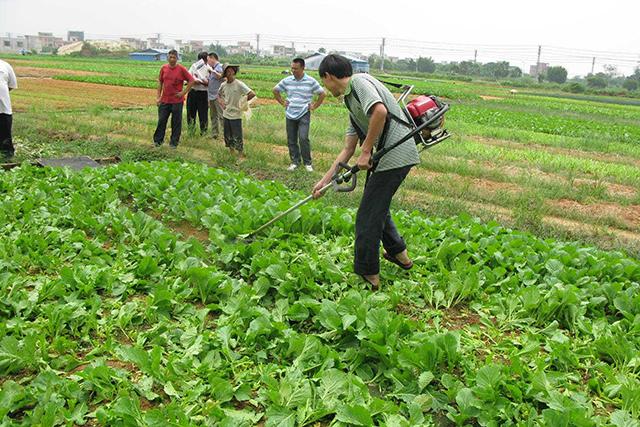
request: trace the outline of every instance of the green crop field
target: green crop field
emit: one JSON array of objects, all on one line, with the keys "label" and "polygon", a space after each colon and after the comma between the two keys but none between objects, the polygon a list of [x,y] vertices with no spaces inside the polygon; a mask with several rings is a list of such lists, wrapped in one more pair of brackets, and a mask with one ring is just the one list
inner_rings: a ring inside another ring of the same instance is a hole
[{"label": "green crop field", "polygon": [[552,242],[465,217],[433,221],[416,212],[398,212],[398,224],[411,238],[416,267],[409,275],[385,264],[382,292],[372,293],[349,274],[354,210],[326,205],[306,206],[250,245],[233,238],[254,228],[301,196],[276,183],[261,183],[247,177],[202,166],[173,163],[137,163],[77,173],[28,167],[1,175],[2,255],[3,260],[1,313],[0,372],[3,376],[0,413],[7,425],[48,425],[94,421],[106,425],[254,425],[262,420],[268,426],[320,425],[404,426],[478,423],[482,425],[631,425],[640,414],[638,334],[640,264],[635,259],[574,244]]},{"label": "green crop field", "polygon": [[[159,64],[120,60],[5,56],[17,71],[20,88],[12,93],[17,167],[0,175],[0,426],[22,425],[399,426],[640,426],[640,106],[637,99],[574,95],[532,88],[513,93],[501,84],[480,81],[464,82],[417,76],[383,76],[392,81],[414,84],[416,93],[437,94],[452,105],[445,124],[454,137],[421,154],[421,164],[412,171],[395,198],[393,211],[416,266],[408,273],[382,260],[382,290],[373,293],[352,272],[353,220],[362,185],[352,194],[331,193],[286,217],[250,244],[235,240],[307,195],[342,146],[348,116],[341,100],[330,97],[312,116],[311,134],[315,172],[288,171],[284,112],[271,98],[271,89],[282,77],[280,67],[241,66],[240,78],[259,94],[244,127],[247,160],[239,161],[217,141],[185,129],[178,150],[150,147],[156,122],[155,87]],[[37,157],[121,156],[122,164],[79,172],[30,166]]]}]

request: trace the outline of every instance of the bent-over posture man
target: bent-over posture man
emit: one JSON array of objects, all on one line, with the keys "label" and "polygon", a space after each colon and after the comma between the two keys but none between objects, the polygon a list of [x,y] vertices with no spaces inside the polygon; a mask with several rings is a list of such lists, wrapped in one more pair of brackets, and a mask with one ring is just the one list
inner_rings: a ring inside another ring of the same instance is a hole
[{"label": "bent-over posture man", "polygon": [[419,156],[415,143],[411,140],[401,144],[384,155],[375,166],[371,164],[373,152],[381,149],[388,144],[392,144],[408,134],[412,130],[399,122],[392,119],[392,115],[404,117],[403,113],[390,91],[380,82],[368,74],[353,74],[349,60],[339,55],[328,55],[323,60],[319,68],[319,73],[324,86],[336,97],[343,95],[346,106],[349,111],[350,123],[347,131],[345,145],[332,166],[313,188],[313,194],[316,198],[321,196],[320,189],[330,182],[339,162],[347,163],[354,154],[359,141],[361,147],[357,165],[362,170],[367,170],[367,179],[356,217],[354,271],[363,277],[376,290],[379,286],[379,248],[381,240],[384,248],[384,258],[407,270],[414,265],[408,256],[405,242],[399,233],[390,215],[390,206],[393,196],[413,166],[419,163]]}]

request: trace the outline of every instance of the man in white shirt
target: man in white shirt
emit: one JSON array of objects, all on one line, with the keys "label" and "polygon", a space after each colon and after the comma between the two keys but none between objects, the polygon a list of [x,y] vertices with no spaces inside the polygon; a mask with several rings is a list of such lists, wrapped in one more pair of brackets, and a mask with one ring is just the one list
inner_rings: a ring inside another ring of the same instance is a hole
[{"label": "man in white shirt", "polygon": [[195,123],[196,115],[198,115],[201,135],[205,135],[208,127],[208,98],[207,87],[209,83],[209,77],[212,70],[208,63],[208,52],[202,52],[198,54],[198,61],[192,65],[189,71],[196,81],[188,95],[187,100],[187,123],[189,130],[193,132],[195,128]]},{"label": "man in white shirt", "polygon": [[12,141],[12,107],[9,92],[17,87],[17,80],[13,68],[6,62],[0,59],[0,160],[8,160],[12,158],[14,154],[14,149]]}]

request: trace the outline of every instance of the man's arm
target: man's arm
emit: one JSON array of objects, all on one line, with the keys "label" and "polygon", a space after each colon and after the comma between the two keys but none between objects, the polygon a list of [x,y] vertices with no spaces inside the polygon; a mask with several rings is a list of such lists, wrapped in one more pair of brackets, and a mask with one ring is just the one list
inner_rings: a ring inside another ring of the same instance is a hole
[{"label": "man's arm", "polygon": [[222,110],[226,109],[226,105],[224,101],[224,96],[225,88],[224,83],[223,83],[219,90],[217,100]]},{"label": "man's arm", "polygon": [[17,79],[14,71],[12,67],[10,65],[9,67],[9,72],[8,81],[7,86],[8,84],[8,90],[10,91],[17,88],[18,87],[17,83]]},{"label": "man's arm", "polygon": [[162,93],[163,89],[162,72],[161,72],[158,80],[157,95],[156,101],[157,105],[160,105],[161,101]]},{"label": "man's arm", "polygon": [[193,76],[193,75],[186,70],[186,68],[182,67],[183,75],[183,80],[187,81],[188,83],[186,87],[182,91],[175,95],[178,97],[181,98],[183,97],[190,91],[194,84],[198,82]]},{"label": "man's arm", "polygon": [[251,101],[250,100],[256,97],[256,95],[251,89],[247,94],[247,101]]},{"label": "man's arm", "polygon": [[288,101],[284,100],[281,95],[281,93],[277,85],[276,87],[274,87],[272,91],[274,95],[275,100],[281,105],[286,108],[288,104]]},{"label": "man's arm", "polygon": [[369,122],[368,131],[362,146],[361,153],[356,163],[361,170],[367,170],[372,167],[371,160],[373,147],[381,134],[384,128],[388,112],[385,106],[380,101],[370,108],[370,113],[371,111]]},{"label": "man's arm", "polygon": [[347,163],[354,153],[358,142],[358,135],[347,135],[345,139],[345,143],[343,148],[332,165],[320,181],[316,183],[312,191],[313,197],[318,198],[323,195],[318,191],[331,182],[339,163]]},{"label": "man's arm", "polygon": [[184,97],[191,89],[196,82],[195,79],[189,81],[186,87],[183,91],[178,94],[178,97]]},{"label": "man's arm", "polygon": [[220,72],[215,71],[215,69],[213,69],[212,73],[217,80],[221,80],[222,78],[222,73]]},{"label": "man's arm", "polygon": [[318,94],[318,95],[315,102],[310,106],[310,110],[313,111],[317,109],[323,102],[326,96],[326,92],[323,91]]}]

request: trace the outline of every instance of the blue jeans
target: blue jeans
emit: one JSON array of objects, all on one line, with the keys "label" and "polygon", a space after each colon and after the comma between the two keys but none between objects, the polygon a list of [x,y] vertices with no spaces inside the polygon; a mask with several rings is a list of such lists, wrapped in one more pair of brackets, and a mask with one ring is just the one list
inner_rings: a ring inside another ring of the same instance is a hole
[{"label": "blue jeans", "polygon": [[309,137],[310,119],[310,112],[308,112],[297,120],[286,118],[286,125],[288,146],[291,162],[293,164],[299,165],[301,161],[306,165],[311,165],[312,163]]}]

